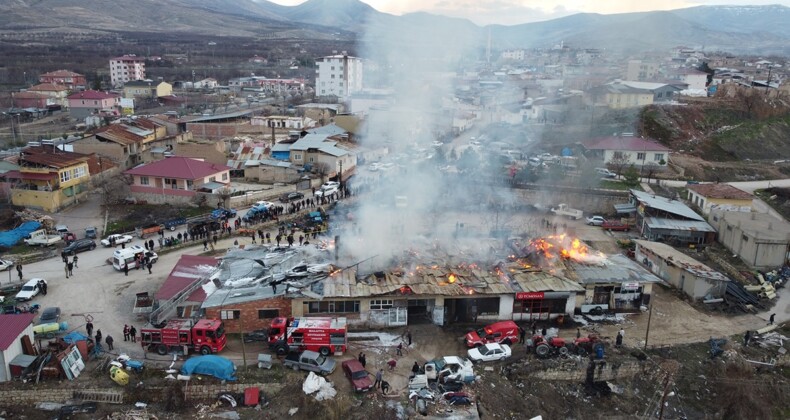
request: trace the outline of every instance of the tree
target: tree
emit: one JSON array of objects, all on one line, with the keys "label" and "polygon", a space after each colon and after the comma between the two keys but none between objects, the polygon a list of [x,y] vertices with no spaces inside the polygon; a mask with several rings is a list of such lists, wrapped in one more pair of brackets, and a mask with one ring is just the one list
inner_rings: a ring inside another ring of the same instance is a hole
[{"label": "tree", "polygon": [[216,192],[215,195],[218,199],[218,207],[222,207],[227,208],[229,199],[232,195],[231,189],[227,187],[223,187]]},{"label": "tree", "polygon": [[647,164],[643,165],[642,170],[642,172],[647,180],[647,183],[650,184],[651,180],[652,179],[654,174],[660,170],[660,166],[653,162],[648,162]]},{"label": "tree", "polygon": [[630,188],[634,188],[640,184],[639,173],[632,163],[624,173],[623,178],[624,178],[623,183]]},{"label": "tree", "polygon": [[614,152],[613,158],[607,163],[607,167],[614,172],[619,176],[623,175],[623,171],[630,165],[633,166],[630,161],[630,155],[620,152]]},{"label": "tree", "polygon": [[330,169],[329,165],[325,162],[317,162],[313,164],[313,172],[321,177],[321,179],[322,183],[326,181],[326,177],[329,173]]},{"label": "tree", "polygon": [[131,179],[124,176],[114,176],[108,177],[101,173],[91,179],[93,183],[101,195],[102,204],[106,206],[118,204],[123,202],[130,192]]}]

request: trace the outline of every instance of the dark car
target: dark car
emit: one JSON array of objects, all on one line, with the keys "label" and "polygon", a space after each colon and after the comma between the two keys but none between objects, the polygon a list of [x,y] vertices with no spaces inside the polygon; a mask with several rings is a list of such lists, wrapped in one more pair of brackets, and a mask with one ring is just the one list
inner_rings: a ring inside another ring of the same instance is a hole
[{"label": "dark car", "polygon": [[244,343],[259,342],[268,342],[268,330],[256,330],[250,332],[244,333],[243,337]]},{"label": "dark car", "polygon": [[61,309],[58,307],[47,307],[42,311],[37,324],[58,323],[61,315]]},{"label": "dark car", "polygon": [[370,378],[369,374],[358,360],[353,359],[342,362],[342,369],[345,375],[349,380],[352,386],[356,392],[366,392],[373,388],[373,383]]},{"label": "dark car", "polygon": [[304,198],[304,194],[300,192],[290,192],[292,193],[285,194],[280,197],[280,201],[285,203],[297,200],[300,200]]},{"label": "dark car", "polygon": [[80,239],[72,242],[67,246],[63,248],[63,252],[67,255],[75,255],[76,253],[96,249],[96,244],[94,240],[88,239]]}]

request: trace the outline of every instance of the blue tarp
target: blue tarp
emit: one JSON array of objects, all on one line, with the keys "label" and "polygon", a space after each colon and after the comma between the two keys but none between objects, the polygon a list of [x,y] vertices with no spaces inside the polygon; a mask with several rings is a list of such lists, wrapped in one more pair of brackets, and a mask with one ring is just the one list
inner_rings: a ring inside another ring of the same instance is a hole
[{"label": "blue tarp", "polygon": [[87,341],[88,337],[80,332],[74,331],[65,335],[63,338],[64,341],[69,344],[74,344],[78,341]]},{"label": "blue tarp", "polygon": [[183,375],[201,374],[213,376],[228,381],[235,381],[236,379],[234,375],[236,368],[232,361],[221,356],[209,355],[204,356],[194,356],[188,359],[184,364],[181,369]]},{"label": "blue tarp", "polygon": [[32,232],[39,229],[42,225],[38,222],[34,221],[23,222],[19,227],[12,230],[0,232],[0,246],[7,247],[12,247],[18,243]]}]

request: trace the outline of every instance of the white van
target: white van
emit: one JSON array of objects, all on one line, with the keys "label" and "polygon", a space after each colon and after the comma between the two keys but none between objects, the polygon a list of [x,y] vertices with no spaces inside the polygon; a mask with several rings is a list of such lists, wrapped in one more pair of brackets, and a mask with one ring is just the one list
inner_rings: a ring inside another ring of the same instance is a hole
[{"label": "white van", "polygon": [[121,249],[114,250],[112,262],[113,266],[117,271],[122,271],[126,265],[130,269],[138,268],[137,261],[137,257],[141,254],[148,257],[151,263],[155,263],[158,259],[158,255],[152,251],[148,251],[140,245],[134,245]]},{"label": "white van", "polygon": [[602,176],[608,178],[616,178],[617,175],[613,172],[606,168],[595,168],[596,173],[597,173]]}]

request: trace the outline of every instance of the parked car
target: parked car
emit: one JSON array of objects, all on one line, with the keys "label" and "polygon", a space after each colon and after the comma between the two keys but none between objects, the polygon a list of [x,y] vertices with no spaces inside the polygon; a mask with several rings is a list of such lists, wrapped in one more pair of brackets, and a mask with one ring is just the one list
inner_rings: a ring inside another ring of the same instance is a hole
[{"label": "parked car", "polygon": [[596,173],[604,177],[609,178],[616,178],[617,174],[613,172],[606,168],[595,168]]},{"label": "parked car", "polygon": [[0,271],[3,271],[10,270],[14,264],[12,261],[0,259]]},{"label": "parked car", "polygon": [[65,247],[64,246],[63,252],[66,255],[74,255],[80,252],[96,249],[96,244],[94,240],[88,239],[80,239],[74,241]]},{"label": "parked car", "polygon": [[59,322],[61,314],[61,309],[58,307],[47,307],[42,311],[38,321],[38,324],[56,323]]},{"label": "parked car", "polygon": [[211,218],[216,219],[234,219],[237,215],[237,211],[234,209],[219,208],[214,210],[213,210],[211,214]]},{"label": "parked car", "polygon": [[493,361],[504,360],[511,356],[511,347],[505,344],[491,343],[479,347],[468,349],[468,358],[474,362],[487,361]]},{"label": "parked car", "polygon": [[606,221],[600,226],[604,229],[610,231],[629,231],[630,229],[630,225],[617,221]]},{"label": "parked car", "polygon": [[96,227],[90,226],[85,228],[85,238],[92,239],[96,239],[98,234],[98,231]]},{"label": "parked car", "polygon": [[118,245],[126,243],[130,243],[133,239],[133,236],[129,235],[113,234],[100,241],[103,246],[108,247],[112,246],[112,244]]},{"label": "parked car", "polygon": [[322,183],[321,189],[325,189],[334,186],[339,187],[339,182],[335,181],[326,181],[323,185]]},{"label": "parked car", "polygon": [[253,330],[255,331],[248,332],[243,334],[243,340],[245,343],[260,342],[268,342],[269,337],[268,330]]},{"label": "parked car", "polygon": [[344,361],[341,365],[345,376],[348,378],[355,392],[366,392],[373,388],[373,383],[370,378],[369,374],[358,360],[353,359]]},{"label": "parked car", "polygon": [[16,294],[15,299],[20,302],[29,301],[39,294],[41,291],[40,284],[42,281],[46,284],[46,280],[39,278],[31,279],[23,285],[20,291]]},{"label": "parked car", "polygon": [[265,210],[270,209],[270,208],[275,206],[274,203],[262,200],[261,201],[257,201],[252,207],[256,208],[260,210]]},{"label": "parked car", "polygon": [[598,215],[594,215],[586,218],[586,223],[589,225],[595,226],[599,226],[603,225],[606,221],[606,219],[601,216]]},{"label": "parked car", "polygon": [[314,195],[317,197],[326,197],[338,192],[339,188],[339,186],[332,186],[325,189],[323,188],[315,193]]},{"label": "parked car", "polygon": [[290,192],[292,193],[283,194],[279,199],[281,202],[286,203],[297,200],[300,200],[304,198],[304,194],[300,192]]}]

